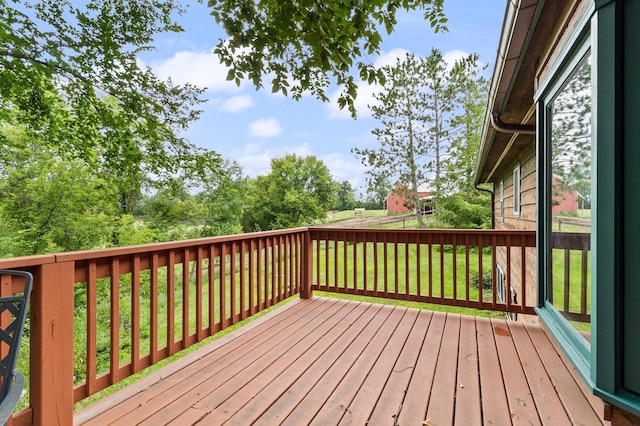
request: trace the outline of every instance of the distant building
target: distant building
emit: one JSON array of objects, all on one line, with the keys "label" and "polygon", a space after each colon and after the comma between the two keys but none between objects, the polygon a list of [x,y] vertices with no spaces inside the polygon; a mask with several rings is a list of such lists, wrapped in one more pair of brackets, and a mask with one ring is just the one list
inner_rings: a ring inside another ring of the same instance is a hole
[{"label": "distant building", "polygon": [[[403,185],[397,184],[395,188],[389,193],[385,199],[385,208],[388,213],[397,214],[415,213],[414,199],[406,196],[407,191]],[[427,191],[421,191],[419,187],[418,195],[421,201],[424,201],[423,207],[423,213],[429,212],[432,210],[428,202],[432,200],[431,192]]]},{"label": "distant building", "polygon": [[[578,208],[579,195],[577,190],[564,190],[554,189],[552,213],[555,214],[576,212]],[[557,177],[553,177],[553,188],[560,188],[561,181]]]}]

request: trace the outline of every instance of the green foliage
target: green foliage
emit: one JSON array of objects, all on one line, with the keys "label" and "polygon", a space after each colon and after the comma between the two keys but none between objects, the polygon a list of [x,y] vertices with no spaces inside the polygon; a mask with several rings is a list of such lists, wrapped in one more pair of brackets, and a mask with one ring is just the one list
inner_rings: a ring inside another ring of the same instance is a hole
[{"label": "green foliage", "polygon": [[[21,0],[0,0],[0,153],[0,179],[1,257],[96,248],[156,241],[172,237],[163,224],[174,229],[176,224],[191,225],[200,208],[189,195],[173,204],[177,186],[186,192],[217,173],[224,164],[218,154],[197,147],[179,136],[197,116],[202,90],[189,85],[179,86],[157,79],[149,69],[140,69],[138,52],[151,48],[155,36],[160,33],[182,31],[173,19],[183,11],[175,0],[142,0],[131,2],[120,0],[91,0],[82,4],[55,0],[28,2]],[[160,188],[149,227],[132,216],[146,190]]]},{"label": "green foliage", "polygon": [[173,0],[141,0],[133,2],[121,0],[92,0],[81,5],[65,0],[46,0],[35,2],[16,0],[0,0],[0,124],[21,125],[28,135],[45,143],[45,148],[81,159],[97,174],[108,175],[113,185],[119,186],[121,207],[127,214],[138,185],[153,176],[164,184],[176,177],[203,176],[220,165],[218,155],[195,147],[178,135],[200,114],[197,109],[202,91],[190,85],[177,86],[168,81],[159,81],[150,70],[140,68],[136,54],[150,48],[156,33],[182,30],[174,21],[174,16],[182,12],[181,6]]},{"label": "green foliage", "polygon": [[[223,217],[210,215],[210,209],[230,209],[230,204],[221,199],[207,201],[206,197],[199,201],[187,191],[188,184],[175,179],[153,196],[147,197],[143,206],[138,211],[146,214],[137,218],[126,211],[136,209],[141,197],[139,184],[128,184],[135,176],[114,176],[105,168],[101,174],[96,174],[91,166],[80,159],[35,140],[21,127],[6,126],[0,133],[0,147],[5,154],[0,159],[0,257],[8,257],[140,244],[238,232],[241,213],[240,206]],[[225,177],[231,172],[224,171],[208,177],[205,189],[217,184],[219,193],[227,193]],[[231,192],[228,197],[237,197]],[[123,202],[129,203],[125,209]],[[215,224],[210,226],[207,221]]]},{"label": "green foliage", "polygon": [[162,240],[162,235],[156,230],[152,229],[145,224],[138,220],[133,215],[124,214],[117,218],[114,233],[114,246],[125,246],[145,244]]},{"label": "green foliage", "polygon": [[114,217],[117,196],[105,183],[104,179],[91,173],[80,160],[61,158],[37,145],[24,147],[32,153],[30,161],[17,164],[6,158],[4,166],[0,170],[0,231],[2,242],[0,250],[0,256],[7,257],[104,247],[110,245],[111,232],[115,227]]},{"label": "green foliage", "polygon": [[337,194],[337,201],[333,209],[341,211],[346,210],[350,210],[354,209],[356,205],[355,194],[353,187],[349,181],[343,181],[339,186]]},{"label": "green foliage", "polygon": [[248,186],[248,180],[242,177],[242,170],[236,163],[226,163],[217,175],[208,177],[204,183],[204,190],[198,194],[197,201],[201,206],[202,236],[230,235],[242,232],[241,218],[246,205]]},{"label": "green foliage", "polygon": [[194,224],[198,213],[197,211],[198,207],[193,197],[187,192],[186,188],[176,185],[159,191],[145,203],[145,216],[151,228],[156,228],[161,229],[166,228],[173,224]]},{"label": "green foliage", "polygon": [[250,196],[241,221],[245,232],[274,229],[281,229],[303,225],[326,216],[326,212],[335,202],[335,197],[337,190],[337,185],[333,180],[326,165],[314,156],[299,157],[294,154],[289,154],[284,157],[272,160],[270,173],[264,176],[259,176],[250,182]]},{"label": "green foliage", "polygon": [[491,200],[489,194],[478,191],[474,191],[469,193],[459,193],[443,198],[440,203],[438,214],[438,219],[447,226],[459,229],[487,229],[491,228]]},{"label": "green foliage", "polygon": [[446,31],[446,20],[443,10],[443,0],[403,0],[399,2],[390,2],[386,0],[360,0],[332,1],[316,0],[271,1],[209,0],[208,4],[215,19],[226,31],[228,38],[220,41],[214,51],[230,70],[226,78],[240,84],[242,79],[250,79],[258,89],[263,87],[263,78],[267,75],[272,76],[271,91],[291,95],[297,100],[307,91],[317,98],[328,102],[326,90],[333,80],[343,87],[338,103],[341,108],[346,106],[355,118],[354,101],[357,95],[357,85],[354,78],[356,72],[361,80],[370,83],[384,83],[385,75],[364,58],[377,56],[381,52],[382,28],[389,35],[397,23],[396,13],[400,10],[422,10],[435,31]]},{"label": "green foliage", "polygon": [[[492,290],[492,272],[485,272],[482,276],[482,288],[485,290]],[[476,272],[471,275],[470,280],[470,286],[474,288],[479,288],[479,274]]]}]

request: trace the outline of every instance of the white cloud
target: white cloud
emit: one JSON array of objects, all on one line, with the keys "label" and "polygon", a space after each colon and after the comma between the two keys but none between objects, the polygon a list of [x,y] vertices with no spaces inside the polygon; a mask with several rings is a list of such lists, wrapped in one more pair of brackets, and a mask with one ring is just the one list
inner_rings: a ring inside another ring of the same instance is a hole
[{"label": "white cloud", "polygon": [[390,66],[395,65],[398,59],[404,59],[407,53],[410,53],[406,50],[401,48],[396,48],[386,53],[381,54],[376,60],[374,64],[376,68],[380,68],[384,66]]},{"label": "white cloud", "polygon": [[235,82],[227,81],[226,76],[228,71],[224,65],[220,63],[218,57],[210,52],[179,51],[175,53],[173,57],[163,61],[154,62],[149,65],[156,75],[163,80],[171,78],[173,82],[179,84],[190,83],[201,88],[207,88],[207,91],[232,91],[239,90]]},{"label": "white cloud", "polygon": [[231,153],[231,158],[234,158],[241,166],[245,175],[252,177],[266,174],[270,169],[272,159],[282,157],[288,154],[295,154],[299,156],[304,156],[311,155],[311,148],[306,142],[296,146],[283,146],[266,148],[261,144],[253,143],[245,144],[242,148]]},{"label": "white cloud", "polygon": [[249,108],[256,106],[251,96],[247,95],[238,95],[230,98],[225,101],[219,106],[219,110],[232,113],[236,113]]},{"label": "white cloud", "polygon": [[356,191],[365,184],[365,179],[364,177],[366,169],[358,159],[353,156],[346,156],[340,153],[334,153],[325,155],[320,158],[328,167],[334,179],[338,182],[342,182],[346,180],[350,182]]},{"label": "white cloud", "polygon": [[279,122],[273,118],[267,119],[260,119],[254,122],[249,125],[249,132],[251,136],[263,138],[276,137],[282,133],[282,129]]},{"label": "white cloud", "polygon": [[[375,93],[380,91],[381,86],[377,85],[370,85],[364,82],[357,81],[358,89],[357,96],[354,103],[357,113],[357,118],[359,119],[371,116],[371,111],[368,105],[373,105],[377,102],[374,97]],[[350,113],[346,107],[341,110],[338,105],[338,99],[342,89],[338,89],[330,95],[330,102],[325,107],[328,111],[330,119],[351,119]]]}]

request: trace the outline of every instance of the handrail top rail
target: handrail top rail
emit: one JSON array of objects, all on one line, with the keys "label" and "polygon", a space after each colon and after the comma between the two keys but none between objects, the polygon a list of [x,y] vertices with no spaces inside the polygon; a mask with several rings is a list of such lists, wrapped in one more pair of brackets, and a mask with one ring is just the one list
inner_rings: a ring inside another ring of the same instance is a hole
[{"label": "handrail top rail", "polygon": [[129,246],[61,253],[55,255],[56,262],[74,261],[104,258],[137,254],[143,254],[161,251],[232,242],[238,242],[266,237],[286,235],[294,234],[307,231],[306,227],[296,228],[229,235],[225,236],[208,237],[195,239],[155,243]]},{"label": "handrail top rail", "polygon": [[47,264],[52,264],[56,262],[56,254],[47,254],[45,255],[37,255],[17,257],[8,258],[0,259],[0,269],[12,269],[27,268],[34,267]]},{"label": "handrail top rail", "polygon": [[324,227],[311,227],[307,228],[311,231],[326,232],[324,231],[335,232],[355,232],[378,233],[382,234],[387,233],[416,234],[452,234],[463,235],[467,234],[486,235],[494,235],[499,234],[521,236],[534,236],[537,232],[534,230],[523,230],[501,229],[450,229],[446,228],[436,229],[432,228],[426,229],[417,229],[413,228],[409,229],[385,228],[354,228]]},{"label": "handrail top rail", "polygon": [[332,232],[382,234],[409,234],[438,235],[442,234],[457,235],[492,235],[535,236],[535,230],[479,229],[401,229],[318,227],[317,227],[303,227],[266,231],[175,241],[109,248],[30,256],[0,259],[0,267],[7,269],[18,268],[26,268],[35,266],[60,262],[88,260],[147,253],[229,242],[240,242],[258,238],[287,235],[303,232]]}]

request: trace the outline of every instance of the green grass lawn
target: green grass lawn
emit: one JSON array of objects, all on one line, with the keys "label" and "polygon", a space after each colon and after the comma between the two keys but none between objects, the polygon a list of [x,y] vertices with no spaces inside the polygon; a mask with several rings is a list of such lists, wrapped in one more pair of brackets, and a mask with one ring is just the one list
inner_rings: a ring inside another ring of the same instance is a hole
[{"label": "green grass lawn", "polygon": [[[582,252],[575,250],[571,250],[569,258],[569,265],[566,265],[565,258],[565,251],[562,249],[553,250],[552,277],[553,299],[553,304],[558,310],[563,311],[568,297],[568,302],[569,312],[580,313],[582,309],[582,297],[583,293],[582,284]],[[586,269],[586,313],[591,315],[591,261],[588,255]],[[591,328],[591,324],[587,323],[572,321],[572,324],[579,330],[588,332]],[[565,293],[565,273],[567,266],[569,269],[569,292]]]},{"label": "green grass lawn", "polygon": [[[346,210],[344,211],[334,212],[327,216],[326,220],[322,222],[327,223],[338,221],[346,220],[355,218],[355,210]],[[386,210],[366,210],[365,213],[366,217],[380,217],[386,215]]]},{"label": "green grass lawn", "polygon": [[[336,281],[339,287],[385,291],[403,294],[419,294],[427,296],[453,298],[464,300],[469,292],[469,299],[477,301],[479,296],[478,288],[467,284],[479,275],[479,259],[481,256],[483,273],[489,273],[492,261],[490,252],[479,255],[477,249],[471,248],[468,260],[464,253],[453,253],[450,246],[441,248],[435,245],[431,247],[431,265],[429,265],[429,245],[420,245],[420,249],[414,244],[392,244],[374,243],[361,243],[329,242],[328,247],[325,242],[320,242],[320,258],[314,258],[314,270],[319,270],[321,274],[315,274],[313,279],[321,285],[336,286]],[[491,300],[491,291],[484,289],[482,299]],[[454,260],[456,276],[454,285]],[[377,249],[377,261],[373,255]],[[314,257],[317,252],[314,247]],[[366,263],[364,256],[366,250]]]}]

